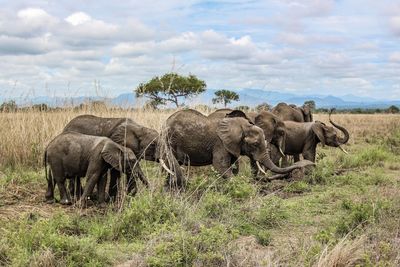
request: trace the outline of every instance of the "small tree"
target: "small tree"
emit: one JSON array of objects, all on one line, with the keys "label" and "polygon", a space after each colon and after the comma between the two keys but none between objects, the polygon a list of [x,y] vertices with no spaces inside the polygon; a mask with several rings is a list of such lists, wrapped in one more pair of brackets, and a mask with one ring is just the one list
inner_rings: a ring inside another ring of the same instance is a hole
[{"label": "small tree", "polygon": [[305,106],[309,106],[309,107],[313,112],[316,108],[316,105],[314,100],[307,100],[309,101],[305,101],[304,104]]},{"label": "small tree", "polygon": [[387,109],[388,114],[389,113],[394,113],[392,114],[396,113],[399,113],[400,110],[397,106],[393,105],[391,106]]},{"label": "small tree", "polygon": [[256,109],[258,112],[263,110],[268,111],[271,109],[271,105],[267,104],[269,103],[264,102],[256,106]]},{"label": "small tree", "polygon": [[213,104],[222,103],[223,103],[224,107],[225,107],[230,103],[233,101],[239,101],[239,95],[235,92],[223,89],[215,92],[215,95],[216,97],[212,99]]},{"label": "small tree", "polygon": [[169,102],[175,104],[176,108],[181,105],[179,102],[181,98],[185,99],[199,94],[205,91],[206,87],[206,83],[202,80],[198,79],[195,75],[183,76],[179,75],[175,73],[169,73],[165,74],[161,77],[156,76],[149,81],[145,83],[141,83],[136,89],[136,96],[139,97],[144,96],[150,98],[151,107],[152,105],[155,109],[159,105],[165,105]]},{"label": "small tree", "polygon": [[17,111],[18,107],[15,101],[14,100],[10,100],[12,101],[5,102],[0,105],[0,111],[3,112],[13,112]]}]

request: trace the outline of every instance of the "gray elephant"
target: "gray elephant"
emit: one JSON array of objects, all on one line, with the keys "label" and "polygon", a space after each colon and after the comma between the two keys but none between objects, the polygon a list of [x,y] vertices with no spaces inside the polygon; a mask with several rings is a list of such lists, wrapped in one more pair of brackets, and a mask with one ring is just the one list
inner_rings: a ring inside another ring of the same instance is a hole
[{"label": "gray elephant", "polygon": [[[302,123],[290,121],[285,121],[286,133],[285,148],[284,153],[288,155],[293,155],[296,163],[300,158],[300,154],[302,154],[304,159],[315,162],[317,144],[320,143],[324,146],[339,147],[343,152],[348,153],[340,146],[347,143],[350,136],[348,131],[343,127],[335,123],[329,118],[330,123],[334,126],[329,126],[319,121],[313,122]],[[338,128],[343,133],[344,137],[339,137],[337,132],[334,127]]]},{"label": "gray elephant", "polygon": [[[232,176],[232,170],[231,165],[242,155],[248,156],[253,164],[259,167],[263,166],[267,169],[280,174],[285,174],[290,172],[295,169],[314,164],[308,161],[299,162],[292,166],[284,168],[279,168],[271,161],[268,148],[268,144],[265,141],[263,130],[249,121],[243,112],[241,117],[226,117],[221,120],[209,118],[197,111],[193,110],[182,110],[171,115],[166,122],[168,141],[174,157],[180,164],[195,166],[213,165],[214,169],[225,178]],[[180,172],[176,172],[177,180],[183,180]]]},{"label": "gray elephant", "polygon": [[[256,112],[247,112],[246,115],[249,120],[263,130],[266,142],[270,144],[271,154],[273,156],[280,153],[283,155],[283,150],[285,149],[285,145],[286,129],[283,121],[271,112],[267,111],[262,111],[258,113]],[[230,109],[219,109],[209,115],[208,118],[213,119],[217,119],[221,120],[226,117],[230,117],[234,111]],[[253,174],[257,173],[258,168],[252,165],[252,170]],[[280,157],[275,158],[277,159],[271,158],[275,162],[279,162]],[[234,170],[238,170],[238,165]]]},{"label": "gray elephant", "polygon": [[[65,132],[72,131],[90,135],[107,137],[115,142],[132,150],[139,161],[143,158],[146,160],[154,161],[158,160],[156,155],[156,151],[159,135],[157,131],[153,129],[145,127],[128,118],[103,118],[91,115],[81,115],[71,120],[66,126],[63,131]],[[117,194],[117,187],[116,182],[120,174],[115,168],[111,172],[111,177],[109,189],[109,195],[114,198]],[[80,185],[74,185],[73,182],[69,189],[72,190],[72,187],[80,188]]]},{"label": "gray elephant", "polygon": [[313,120],[311,109],[308,105],[303,105],[302,107],[298,107],[295,105],[291,104],[289,105],[285,103],[280,103],[272,109],[272,113],[274,114],[284,121],[306,122],[312,122]]},{"label": "gray elephant", "polygon": [[[86,177],[87,181],[81,199],[84,205],[87,198],[92,192],[95,185],[98,184],[98,199],[99,203],[103,203],[105,199],[105,192],[106,180],[104,176],[108,169],[115,169],[126,174],[129,177],[134,177],[140,179],[145,185],[149,185],[146,178],[139,167],[137,158],[131,149],[122,146],[105,137],[99,137],[73,132],[66,132],[59,135],[52,140],[46,148],[44,161],[45,163],[46,178],[48,182],[48,188],[45,197],[48,202],[54,201],[54,181],[57,185],[60,192],[60,204],[72,204],[71,198],[65,187],[65,180],[77,177]],[[130,190],[136,190],[136,182],[133,178],[129,186]],[[49,167],[50,172],[47,172],[47,164]]]}]

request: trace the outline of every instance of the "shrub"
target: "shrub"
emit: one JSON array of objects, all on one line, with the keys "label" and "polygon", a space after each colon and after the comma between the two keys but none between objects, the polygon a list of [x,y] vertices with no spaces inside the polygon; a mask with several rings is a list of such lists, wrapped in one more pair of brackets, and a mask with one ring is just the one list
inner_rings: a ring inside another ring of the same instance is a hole
[{"label": "shrub", "polygon": [[240,176],[234,176],[228,181],[226,183],[224,187],[224,193],[228,194],[230,196],[235,199],[242,200],[247,199],[250,197],[255,195],[257,191],[254,184],[249,181],[249,178],[244,177]]},{"label": "shrub", "polygon": [[231,200],[229,197],[218,192],[209,192],[204,196],[202,200],[202,204],[204,212],[204,215],[211,218],[216,218],[220,217],[223,212],[224,214],[224,210],[230,206]]},{"label": "shrub", "polygon": [[262,204],[262,205],[258,210],[256,213],[256,222],[261,226],[270,227],[279,226],[282,221],[287,218],[287,212],[284,206],[283,205],[283,201],[279,197],[273,196],[272,197],[268,197]]},{"label": "shrub", "polygon": [[264,246],[269,246],[272,240],[271,233],[269,231],[265,230],[259,230],[261,231],[257,231],[256,236],[257,242],[260,244]]}]

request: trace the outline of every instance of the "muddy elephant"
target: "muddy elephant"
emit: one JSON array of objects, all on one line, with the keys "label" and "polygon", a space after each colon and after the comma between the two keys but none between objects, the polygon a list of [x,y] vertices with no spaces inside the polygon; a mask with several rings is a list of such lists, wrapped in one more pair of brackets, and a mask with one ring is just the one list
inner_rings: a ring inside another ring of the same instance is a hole
[{"label": "muddy elephant", "polygon": [[[64,132],[53,139],[46,148],[44,161],[45,163],[46,178],[48,183],[48,188],[45,197],[48,202],[54,201],[54,181],[57,185],[60,192],[60,204],[72,204],[71,197],[66,190],[65,184],[65,180],[77,177],[86,177],[87,181],[81,197],[83,205],[87,198],[92,192],[96,183],[98,187],[98,202],[102,204],[105,200],[106,172],[110,169],[114,169],[126,174],[129,177],[133,177],[128,186],[131,191],[136,190],[136,183],[135,179],[140,179],[145,185],[149,185],[146,178],[139,167],[138,160],[132,150],[120,145],[108,138],[88,135],[74,132]],[[47,164],[49,167],[49,172],[47,172]]]},{"label": "muddy elephant", "polygon": [[[293,155],[295,162],[300,160],[300,154],[302,154],[304,159],[315,162],[317,144],[320,143],[324,146],[339,147],[343,152],[348,153],[340,146],[347,143],[350,136],[348,131],[343,127],[333,122],[329,116],[329,121],[334,127],[325,124],[319,121],[313,122],[302,123],[290,121],[285,121],[286,132],[285,147],[284,153],[288,155]],[[344,136],[341,138],[335,128],[342,132]]]},{"label": "muddy elephant", "polygon": [[[292,166],[284,168],[279,168],[272,162],[270,158],[268,145],[265,141],[263,130],[249,121],[242,111],[243,116],[235,117],[226,117],[221,120],[209,118],[197,111],[193,110],[182,110],[171,115],[166,122],[168,141],[174,157],[180,164],[195,166],[213,165],[214,169],[221,175],[226,178],[233,175],[231,165],[242,155],[248,156],[253,164],[259,167],[263,166],[268,169],[276,173],[283,174],[291,172],[292,170],[313,164],[312,162],[306,161],[299,162]],[[183,181],[183,177],[178,177],[182,173],[176,173],[176,178]]]},{"label": "muddy elephant", "polygon": [[284,121],[306,122],[311,122],[313,121],[313,117],[311,109],[308,105],[303,105],[302,107],[298,107],[295,105],[291,104],[289,105],[285,103],[280,103],[272,109],[272,113]]},{"label": "muddy elephant", "polygon": [[[159,135],[157,131],[153,129],[145,127],[128,118],[104,118],[91,115],[82,115],[76,117],[69,122],[64,129],[63,132],[73,131],[89,135],[108,137],[115,142],[132,150],[139,161],[142,159],[153,161],[157,161],[156,151]],[[117,178],[121,175],[115,168],[111,172],[111,176],[109,190],[110,197],[114,198],[117,194]],[[79,188],[80,186],[72,185],[71,187]],[[126,183],[129,184],[130,180]]]},{"label": "muddy elephant", "polygon": [[[267,111],[262,111],[258,113],[256,112],[247,112],[246,115],[249,120],[263,130],[266,142],[270,144],[271,153],[274,157],[277,153],[283,155],[285,147],[285,143],[286,129],[283,121],[271,112]],[[230,109],[219,109],[209,115],[208,118],[213,119],[217,119],[221,120],[226,117],[232,116],[230,113],[234,111]],[[256,166],[252,166],[252,170],[253,174],[257,173],[258,168],[253,168]],[[274,162],[279,162],[280,157],[275,158],[277,159],[273,159]],[[233,170],[238,170],[238,165],[237,167]]]}]

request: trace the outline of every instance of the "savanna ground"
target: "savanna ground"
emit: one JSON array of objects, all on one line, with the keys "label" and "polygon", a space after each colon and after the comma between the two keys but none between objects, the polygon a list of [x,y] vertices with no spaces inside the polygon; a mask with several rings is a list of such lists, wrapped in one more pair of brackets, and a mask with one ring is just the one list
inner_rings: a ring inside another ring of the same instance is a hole
[{"label": "savanna ground", "polygon": [[[25,266],[294,266],[400,266],[400,115],[334,115],[334,120],[349,129],[352,138],[345,147],[349,152],[348,156],[337,149],[318,147],[317,165],[314,171],[302,178],[264,183],[252,180],[247,159],[242,158],[240,174],[228,180],[221,179],[210,167],[191,168],[187,171],[189,178],[188,189],[183,194],[163,191],[165,176],[158,164],[142,161],[141,165],[151,182],[150,190],[141,189],[135,197],[124,196],[123,202],[99,209],[94,206],[87,209],[43,203],[46,186],[42,164],[43,151],[47,143],[74,117],[83,113],[114,117],[123,116],[129,117],[142,124],[159,130],[165,120],[172,112],[94,110],[85,112],[64,111],[52,112],[0,113],[0,265]],[[317,115],[316,119],[327,122],[327,115]]]}]

